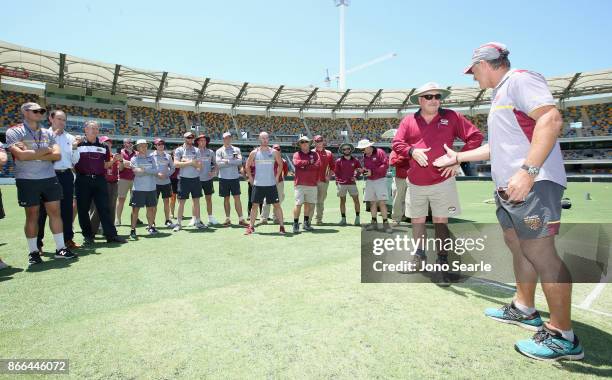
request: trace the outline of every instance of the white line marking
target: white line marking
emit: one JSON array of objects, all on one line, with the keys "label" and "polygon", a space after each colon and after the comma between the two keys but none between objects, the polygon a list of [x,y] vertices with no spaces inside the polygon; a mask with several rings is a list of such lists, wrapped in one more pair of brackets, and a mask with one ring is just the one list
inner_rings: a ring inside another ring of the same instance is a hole
[{"label": "white line marking", "polygon": [[606,286],[609,279],[610,273],[606,274],[608,275],[602,277],[600,281],[595,287],[588,295],[580,305],[580,307],[585,309],[589,309],[593,303],[599,296],[603,291]]}]

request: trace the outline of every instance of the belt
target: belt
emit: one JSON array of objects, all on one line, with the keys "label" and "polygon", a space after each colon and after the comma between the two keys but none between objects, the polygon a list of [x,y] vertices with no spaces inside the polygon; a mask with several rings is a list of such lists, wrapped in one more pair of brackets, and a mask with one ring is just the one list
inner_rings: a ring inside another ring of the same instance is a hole
[{"label": "belt", "polygon": [[78,173],[79,177],[80,176],[88,177],[93,179],[100,178],[104,178],[104,175],[88,174],[86,174]]},{"label": "belt", "polygon": [[58,173],[62,173],[67,172],[72,170],[69,168],[66,169],[55,169],[55,172]]}]

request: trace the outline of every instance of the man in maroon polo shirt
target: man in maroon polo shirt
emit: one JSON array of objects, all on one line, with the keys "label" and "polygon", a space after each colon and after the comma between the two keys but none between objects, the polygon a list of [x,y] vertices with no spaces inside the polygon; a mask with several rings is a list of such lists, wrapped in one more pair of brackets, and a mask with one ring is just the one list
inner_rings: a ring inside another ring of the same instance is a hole
[{"label": "man in maroon polo shirt", "polygon": [[406,211],[408,203],[406,203],[406,199],[409,199],[409,184],[407,179],[409,166],[410,166],[410,158],[408,157],[398,155],[396,152],[392,151],[389,157],[389,164],[395,168],[395,174],[392,187],[393,207],[391,217],[394,222],[394,227],[400,226],[402,218],[405,215],[409,217],[410,213]]},{"label": "man in maroon polo shirt", "polygon": [[360,161],[351,155],[354,149],[352,144],[348,143],[344,143],[338,148],[342,156],[335,161],[334,168],[335,178],[337,189],[337,194],[340,199],[340,203],[341,219],[339,225],[344,226],[347,224],[346,219],[346,194],[349,193],[354,203],[355,215],[355,225],[360,225],[360,210],[359,193],[356,184],[356,177],[361,167]]},{"label": "man in maroon polo shirt", "polygon": [[120,169],[118,185],[118,197],[116,207],[115,226],[121,225],[121,217],[127,195],[131,191],[133,182],[135,176],[130,166],[130,160],[136,153],[133,149],[133,142],[131,138],[125,138],[123,141],[123,149],[121,150],[121,154],[123,161],[123,169]]},{"label": "man in maroon polo shirt", "polygon": [[[112,166],[108,167],[105,172],[105,179],[106,179],[109,197],[109,202],[110,214],[111,216],[115,215],[117,199],[118,189],[119,172],[123,167],[123,160],[113,160]],[[99,216],[97,210],[92,202],[90,213],[90,217],[92,226],[92,230],[94,234],[99,230],[100,222]],[[101,136],[99,139],[100,143],[107,145],[112,152],[112,140],[107,136]]]},{"label": "man in maroon polo shirt", "polygon": [[[421,261],[427,260],[424,248],[426,236],[425,223],[429,207],[431,208],[437,242],[443,242],[450,237],[447,225],[449,216],[456,216],[460,214],[460,207],[454,175],[458,165],[445,168],[440,170],[432,164],[436,158],[446,155],[445,144],[451,147],[456,137],[466,143],[461,151],[471,150],[480,146],[483,140],[483,134],[462,115],[452,110],[440,108],[441,101],[449,95],[450,91],[431,81],[419,88],[409,99],[414,104],[419,104],[420,108],[415,114],[404,117],[392,142],[393,149],[399,156],[411,158],[408,173],[408,179],[411,185],[409,203],[414,240],[421,238],[421,246],[413,256],[417,268],[421,268]],[[448,263],[448,254],[439,244],[437,263],[441,264]],[[436,272],[436,282],[446,285],[448,281],[447,273]]]},{"label": "man in maroon polo shirt", "polygon": [[310,220],[312,220],[316,210],[316,224],[321,225],[322,223],[324,207],[324,203],[326,199],[330,179],[333,172],[334,159],[331,151],[325,149],[325,139],[320,135],[316,135],[314,138],[315,147],[313,150],[319,157],[320,164],[317,185],[317,202],[315,206],[311,211],[310,215]]},{"label": "man in maroon polo shirt", "polygon": [[310,150],[310,139],[305,136],[301,136],[298,141],[299,151],[295,152],[293,156],[293,163],[295,167],[295,204],[294,213],[293,233],[299,233],[299,218],[301,211],[301,206],[304,205],[304,221],[303,230],[308,231],[313,231],[309,218],[312,209],[317,201],[317,184],[319,176],[320,164],[319,155]]},{"label": "man in maroon polo shirt", "polygon": [[380,148],[374,147],[374,143],[367,139],[363,139],[358,142],[357,149],[361,149],[364,152],[362,173],[366,176],[366,183],[364,195],[364,201],[370,202],[371,222],[366,228],[367,231],[372,231],[378,229],[377,216],[379,210],[383,220],[382,231],[388,233],[392,233],[393,231],[388,222],[388,214],[386,204],[388,198],[388,194],[386,180],[386,175],[389,164],[388,158],[385,152]]}]

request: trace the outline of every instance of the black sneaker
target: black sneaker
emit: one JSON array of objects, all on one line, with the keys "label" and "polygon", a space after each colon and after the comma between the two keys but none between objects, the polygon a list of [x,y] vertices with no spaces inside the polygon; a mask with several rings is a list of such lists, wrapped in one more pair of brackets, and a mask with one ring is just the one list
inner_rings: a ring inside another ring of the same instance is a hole
[{"label": "black sneaker", "polygon": [[[440,268],[436,268],[436,270],[432,274],[432,281],[437,285],[443,287],[448,287],[451,283],[448,271],[446,270],[441,270]],[[448,265],[448,259],[447,255],[438,255],[436,262],[436,264],[441,265]]]},{"label": "black sneaker", "polygon": [[127,243],[127,240],[125,238],[115,235],[117,236],[107,237],[107,240],[106,238],[107,243],[118,243],[122,244]]},{"label": "black sneaker", "polygon": [[95,243],[93,238],[91,238],[85,237],[83,242],[83,246],[91,246]]},{"label": "black sneaker", "polygon": [[54,258],[57,259],[72,259],[76,258],[76,255],[73,253],[67,248],[63,248],[59,250],[56,250]]},{"label": "black sneaker", "polygon": [[299,232],[299,228],[300,224],[298,222],[294,222],[293,225],[293,234],[298,234]]},{"label": "black sneaker", "polygon": [[309,221],[304,221],[303,228],[306,231],[312,231],[315,229],[311,226],[311,222]]},{"label": "black sneaker", "polygon": [[130,234],[131,235],[129,235],[131,239],[137,239],[136,229],[135,231],[135,229],[131,229]]},{"label": "black sneaker", "polygon": [[145,223],[139,219],[137,219],[137,225],[144,225]]},{"label": "black sneaker", "polygon": [[155,226],[152,226],[148,228],[147,227],[147,231],[149,235],[154,235],[158,233],[158,230],[156,230]]},{"label": "black sneaker", "polygon": [[34,251],[30,253],[29,254],[29,265],[34,265],[43,263],[43,262],[38,251]]}]

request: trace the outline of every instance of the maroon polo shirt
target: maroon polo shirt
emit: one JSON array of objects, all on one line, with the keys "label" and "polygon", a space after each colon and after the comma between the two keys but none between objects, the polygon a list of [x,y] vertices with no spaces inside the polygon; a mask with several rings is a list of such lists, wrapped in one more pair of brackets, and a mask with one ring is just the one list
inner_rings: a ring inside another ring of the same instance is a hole
[{"label": "maroon polo shirt", "polygon": [[295,167],[295,177],[294,181],[295,185],[312,186],[317,186],[319,176],[320,164],[319,155],[313,151],[305,153],[300,150],[294,153],[293,158],[293,163]]},{"label": "maroon polo shirt", "polygon": [[351,156],[348,160],[343,157],[338,158],[335,162],[334,169],[335,178],[337,184],[348,185],[355,184],[355,171],[361,167],[359,160]]},{"label": "maroon polo shirt", "polygon": [[[135,176],[131,168],[125,168],[119,172],[119,177],[120,179],[129,180],[133,180]],[[128,161],[130,161],[132,157],[134,157],[136,153],[133,149],[131,153],[128,153],[125,149],[121,149],[121,153],[123,160]]]},{"label": "maroon polo shirt", "polygon": [[327,182],[326,175],[328,167],[331,174],[334,169],[334,163],[333,156],[332,152],[326,149],[323,149],[320,151],[315,148],[313,151],[318,154],[320,162],[319,174],[318,181],[321,182]]},{"label": "maroon polo shirt", "polygon": [[388,169],[389,164],[387,156],[385,152],[380,148],[374,147],[374,149],[370,156],[367,156],[364,152],[364,169],[371,170],[371,175],[367,177],[367,180],[375,180],[380,179],[385,177]]},{"label": "maroon polo shirt", "polygon": [[398,155],[395,151],[390,152],[389,162],[390,166],[395,166],[395,176],[402,179],[406,179],[408,174],[408,170],[410,166],[410,158],[403,156]]},{"label": "maroon polo shirt", "polygon": [[87,175],[92,175],[105,176],[106,172],[104,165],[106,162],[111,160],[111,152],[107,145],[99,142],[97,137],[96,140],[92,143],[85,139],[77,145],[77,150],[79,151],[80,157],[78,162],[75,166],[75,170],[78,174]]},{"label": "maroon polo shirt", "polygon": [[426,186],[444,182],[447,178],[442,176],[440,170],[432,165],[435,159],[446,154],[444,146],[452,147],[454,140],[458,138],[466,143],[461,151],[472,150],[480,146],[484,138],[481,132],[464,116],[452,110],[441,108],[436,116],[428,124],[418,110],[415,114],[407,116],[402,120],[392,143],[393,150],[400,156],[409,157],[409,148],[431,148],[426,154],[428,158],[428,166],[422,167],[413,159],[409,160],[408,178],[411,184]]}]

